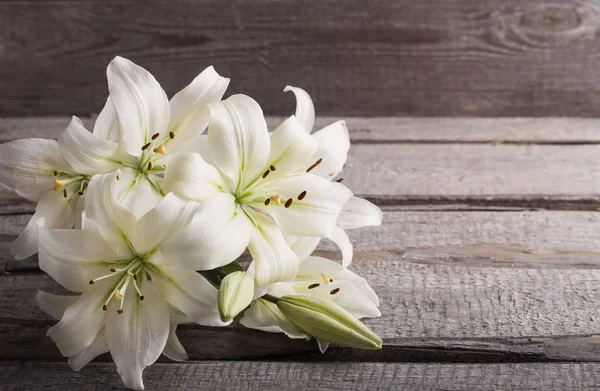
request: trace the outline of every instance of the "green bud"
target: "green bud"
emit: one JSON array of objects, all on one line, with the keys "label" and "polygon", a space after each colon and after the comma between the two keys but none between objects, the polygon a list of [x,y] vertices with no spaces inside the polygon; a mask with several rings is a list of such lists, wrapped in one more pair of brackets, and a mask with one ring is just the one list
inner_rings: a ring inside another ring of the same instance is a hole
[{"label": "green bud", "polygon": [[219,288],[218,301],[218,308],[222,321],[228,321],[232,319],[246,308],[252,301],[254,293],[254,278],[246,272],[236,271],[225,276],[222,280]]},{"label": "green bud", "polygon": [[377,335],[361,322],[340,306],[333,302],[306,296],[298,296],[294,295],[281,297],[277,302],[277,306],[290,322],[307,334],[321,341],[344,346],[373,350],[380,350],[383,342]]}]

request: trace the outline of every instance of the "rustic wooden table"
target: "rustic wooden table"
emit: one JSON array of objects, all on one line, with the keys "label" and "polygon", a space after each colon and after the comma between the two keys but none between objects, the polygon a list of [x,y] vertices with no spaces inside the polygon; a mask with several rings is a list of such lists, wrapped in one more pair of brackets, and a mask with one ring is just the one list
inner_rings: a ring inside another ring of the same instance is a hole
[{"label": "rustic wooden table", "polygon": [[[343,179],[355,193],[375,201],[384,211],[383,226],[351,232],[356,254],[352,269],[365,276],[380,296],[382,317],[365,322],[384,338],[384,347],[378,353],[332,347],[322,356],[314,344],[236,326],[220,329],[184,325],[177,331],[191,359],[184,365],[163,360],[144,371],[146,389],[268,390],[291,389],[357,390],[460,390],[555,390],[600,388],[600,271],[600,120],[574,119],[538,119],[348,118],[353,144]],[[122,387],[109,356],[103,355],[78,373],[72,372],[45,332],[55,322],[37,308],[33,300],[38,289],[61,293],[59,286],[38,269],[36,257],[21,261],[11,260],[7,248],[29,219],[34,206],[7,193],[0,193],[0,389],[102,389]],[[25,137],[55,137],[68,122],[68,118],[0,119],[0,142]],[[333,246],[324,244],[319,251],[339,258]],[[319,118],[320,125],[331,122],[334,118]]]}]

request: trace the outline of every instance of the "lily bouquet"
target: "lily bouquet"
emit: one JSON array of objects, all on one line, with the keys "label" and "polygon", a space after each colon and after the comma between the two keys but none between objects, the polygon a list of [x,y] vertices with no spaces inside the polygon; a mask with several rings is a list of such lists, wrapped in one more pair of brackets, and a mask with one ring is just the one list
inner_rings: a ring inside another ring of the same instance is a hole
[{"label": "lily bouquet", "polygon": [[[90,133],[76,116],[57,140],[23,139],[0,145],[0,183],[37,205],[35,213],[10,250],[19,259],[38,253],[39,267],[74,295],[60,296],[40,291],[36,297],[40,308],[59,321],[47,333],[76,372],[101,353],[109,352],[126,387],[143,390],[142,371],[162,354],[173,360],[186,360],[186,353],[176,334],[177,325],[190,322],[208,326],[227,326],[238,314],[241,325],[269,332],[284,333],[291,338],[315,339],[323,353],[330,344],[367,349],[380,349],[383,341],[358,319],[379,316],[377,295],[365,280],[348,270],[354,251],[345,230],[381,224],[381,210],[368,201],[354,196],[338,176],[346,161],[350,143],[346,124],[341,120],[311,134],[315,119],[313,101],[303,89],[288,86],[285,90],[296,94],[297,110],[270,133],[258,102],[243,94],[221,100],[230,81],[209,67],[170,100],[150,72],[119,56],[107,68],[109,96]],[[335,242],[342,251],[342,263],[311,255],[322,238]],[[248,264],[236,261],[247,248],[253,261]]]}]

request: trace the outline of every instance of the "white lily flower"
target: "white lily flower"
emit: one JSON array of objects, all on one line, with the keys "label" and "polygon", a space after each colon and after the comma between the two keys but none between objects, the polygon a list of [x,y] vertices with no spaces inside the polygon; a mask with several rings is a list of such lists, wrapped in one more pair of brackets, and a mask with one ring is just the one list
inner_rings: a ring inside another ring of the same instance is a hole
[{"label": "white lily flower", "polygon": [[194,270],[205,270],[197,242],[187,231],[198,207],[197,203],[183,200],[170,193],[154,208],[138,219],[132,212],[117,201],[118,172],[113,174],[97,175],[90,180],[85,200],[85,214],[81,230],[50,230],[42,228],[39,235],[39,267],[70,291],[83,293],[65,311],[59,323],[47,331],[64,356],[70,357],[78,354],[93,345],[102,329],[109,350],[125,385],[135,389],[143,389],[142,370],[154,362],[165,348],[169,337],[171,308],[181,311],[193,322],[210,326],[223,326],[217,307],[218,291]]},{"label": "white lily flower", "polygon": [[207,147],[202,157],[197,153],[180,155],[170,161],[165,173],[163,188],[186,198],[202,202],[214,212],[209,225],[204,221],[199,222],[198,236],[208,238],[209,247],[203,254],[220,261],[225,258],[230,261],[240,255],[247,246],[256,263],[254,274],[257,285],[266,285],[273,282],[291,280],[297,274],[298,258],[286,241],[285,235],[304,237],[330,237],[334,234],[339,213],[352,194],[346,187],[313,174],[320,164],[328,164],[324,159],[313,160],[318,148],[318,141],[307,133],[293,116],[277,127],[270,137],[261,108],[253,99],[244,95],[234,95],[224,101],[209,105],[211,118],[208,130]]},{"label": "white lily flower", "polygon": [[[318,145],[318,149],[311,159],[316,161],[321,160],[321,164],[311,172],[329,180],[334,180],[342,170],[346,162],[350,143],[349,134],[344,121],[338,121],[319,130],[312,134]],[[329,238],[339,246],[342,252],[342,263],[345,267],[349,266],[353,257],[353,248],[344,229],[352,229],[370,226],[379,226],[382,222],[382,211],[375,205],[367,200],[354,196],[344,205],[337,222],[337,226]],[[297,87],[288,86],[283,90],[286,92],[291,91],[295,94],[297,102],[295,116],[306,132],[311,133],[315,122],[315,110],[312,100],[306,91]],[[321,238],[313,238],[291,237],[287,236],[287,241],[301,260],[312,254]],[[338,178],[335,182],[341,182],[343,178]]]},{"label": "white lily flower", "polygon": [[166,156],[186,150],[197,143],[209,120],[208,104],[221,100],[230,80],[222,77],[211,67],[204,70],[185,88],[168,101],[166,94],[151,74],[144,69],[121,57],[116,57],[108,66],[107,73],[110,96],[97,119],[92,133],[86,130],[81,121],[75,116],[57,141],[41,139],[18,140],[0,145],[0,183],[28,200],[38,203],[35,214],[10,251],[19,260],[37,252],[37,229],[36,222],[41,216],[48,228],[73,228],[80,218],[83,203],[81,199],[91,178],[95,175],[121,170],[121,189],[119,197],[137,216],[141,216],[156,205],[163,196],[161,185]]},{"label": "white lily flower", "polygon": [[[293,281],[273,284],[267,292],[258,289],[255,296],[262,296],[265,292],[277,297],[298,295],[307,296],[334,302],[358,319],[363,318],[378,317],[382,314],[378,311],[379,302],[378,297],[366,280],[347,269],[338,263],[322,257],[310,256],[300,264],[298,273]],[[311,339],[287,320],[274,303],[258,298],[251,305],[244,313],[240,323],[247,327],[264,331],[284,333],[291,338],[298,338]],[[318,341],[320,349],[323,353],[327,347],[326,343]]]},{"label": "white lily flower", "polygon": [[[169,323],[170,325],[168,338],[162,353],[166,357],[174,361],[182,362],[188,359],[187,354],[176,335],[176,331],[179,324],[190,323],[189,319],[183,314],[173,309],[172,308]],[[56,320],[60,320],[63,317],[66,310],[77,302],[79,296],[56,295],[47,293],[39,290],[36,298],[36,302],[41,309]],[[103,327],[95,337],[93,343],[79,352],[69,357],[68,361],[70,368],[77,372],[99,355],[110,352],[104,329]]]}]

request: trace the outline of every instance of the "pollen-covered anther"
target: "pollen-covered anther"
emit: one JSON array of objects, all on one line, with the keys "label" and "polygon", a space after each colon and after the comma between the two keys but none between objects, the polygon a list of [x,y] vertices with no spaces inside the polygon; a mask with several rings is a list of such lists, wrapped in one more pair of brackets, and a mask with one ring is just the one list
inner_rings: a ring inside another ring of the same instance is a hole
[{"label": "pollen-covered anther", "polygon": [[293,199],[291,198],[287,200],[284,205],[285,208],[289,208],[292,205]]},{"label": "pollen-covered anther", "polygon": [[340,183],[343,181],[343,178],[340,178],[335,181],[335,182]]},{"label": "pollen-covered anther", "polygon": [[63,189],[63,197],[66,198],[68,197],[68,194],[67,189]]},{"label": "pollen-covered anther", "polygon": [[271,171],[269,169],[265,171],[262,176],[263,179],[267,177]]},{"label": "pollen-covered anther", "polygon": [[104,310],[102,311],[107,311],[108,307],[105,303],[102,308]]},{"label": "pollen-covered anther", "polygon": [[170,133],[169,131],[169,137],[170,139],[174,139],[175,137],[175,133],[171,131]]},{"label": "pollen-covered anther", "polygon": [[162,154],[160,155],[164,155],[166,154],[166,150],[164,144],[160,144],[159,146],[154,149],[153,148],[153,152],[158,153]]},{"label": "pollen-covered anther", "polygon": [[151,139],[154,140],[159,137],[159,133],[156,133],[152,135]]},{"label": "pollen-covered anther", "polygon": [[54,178],[54,191],[57,191],[63,188],[64,188],[65,184],[66,183],[62,181],[57,178]]},{"label": "pollen-covered anther", "polygon": [[307,193],[306,191],[302,191],[298,196],[298,200],[302,200],[306,197]]},{"label": "pollen-covered anther", "polygon": [[151,146],[152,143],[149,143],[145,144],[145,145],[141,147],[142,152],[143,151],[147,149]]},{"label": "pollen-covered anther", "polygon": [[85,193],[83,191],[79,191],[78,194],[79,195],[81,196]]},{"label": "pollen-covered anther", "polygon": [[117,312],[119,315],[123,313],[123,309],[118,309]]},{"label": "pollen-covered anther", "polygon": [[319,283],[315,283],[310,285],[309,284],[308,289],[313,289],[319,287],[320,285]]},{"label": "pollen-covered anther", "polygon": [[142,294],[140,297],[139,295],[139,298],[142,302],[144,300],[144,296]]},{"label": "pollen-covered anther", "polygon": [[147,167],[148,171],[151,171],[153,167],[152,164],[152,162],[149,162]]},{"label": "pollen-covered anther", "polygon": [[270,165],[270,170],[272,171],[276,171],[276,167],[274,165]]},{"label": "pollen-covered anther", "polygon": [[331,295],[333,295],[337,294],[340,290],[340,288],[336,288],[331,291],[330,292]]},{"label": "pollen-covered anther", "polygon": [[321,158],[319,158],[315,163],[306,170],[306,172],[309,172],[315,168],[321,163],[323,159]]},{"label": "pollen-covered anther", "polygon": [[137,281],[138,277],[136,273],[133,274],[133,279]]},{"label": "pollen-covered anther", "polygon": [[58,171],[54,171],[53,174],[54,176],[58,176]]},{"label": "pollen-covered anther", "polygon": [[89,281],[89,284],[92,285],[96,282],[92,279],[92,280]]},{"label": "pollen-covered anther", "polygon": [[265,198],[264,205],[267,206],[270,204],[271,199],[270,198],[267,198],[266,200]]}]

